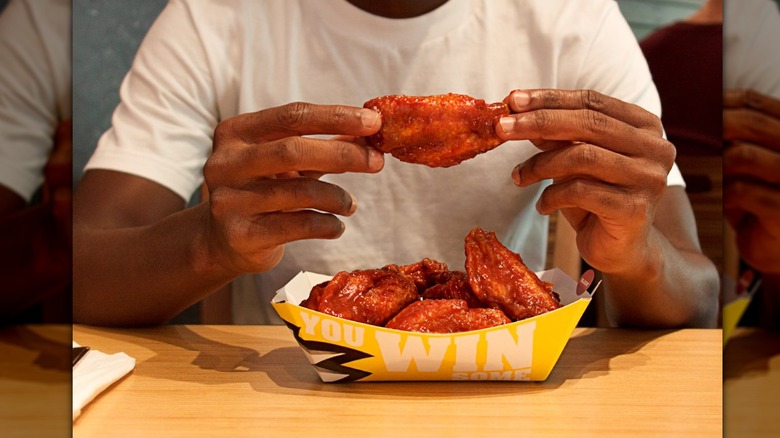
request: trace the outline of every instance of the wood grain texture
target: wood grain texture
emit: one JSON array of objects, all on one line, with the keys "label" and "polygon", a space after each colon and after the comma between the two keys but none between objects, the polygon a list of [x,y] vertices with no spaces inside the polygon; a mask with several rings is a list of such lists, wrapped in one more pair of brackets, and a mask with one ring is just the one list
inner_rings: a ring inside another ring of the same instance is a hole
[{"label": "wood grain texture", "polygon": [[780,422],[778,418],[780,411],[780,333],[750,328],[737,328],[726,346],[724,353],[724,436],[733,437],[780,437]]},{"label": "wood grain texture", "polygon": [[285,326],[167,326],[138,330],[99,329],[85,326],[75,326],[74,341],[108,353],[123,351],[137,359],[136,369],[85,408],[74,426],[74,437],[125,436],[307,436],[446,436],[511,436],[521,433],[526,436],[721,436],[722,427],[721,330],[638,331],[611,329],[577,329],[547,382],[405,382],[322,384]]},{"label": "wood grain texture", "polygon": [[0,327],[0,435],[4,438],[27,437],[59,437],[68,436],[71,428],[71,327],[67,325],[19,325]]}]

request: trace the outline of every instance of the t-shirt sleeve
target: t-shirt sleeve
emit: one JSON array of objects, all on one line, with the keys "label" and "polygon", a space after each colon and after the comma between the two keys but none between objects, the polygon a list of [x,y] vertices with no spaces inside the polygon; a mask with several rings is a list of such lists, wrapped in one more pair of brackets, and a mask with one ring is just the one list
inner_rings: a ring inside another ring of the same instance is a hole
[{"label": "t-shirt sleeve", "polygon": [[184,1],[172,0],[153,24],[144,39],[133,63],[120,88],[120,102],[113,115],[111,128],[102,135],[94,153],[84,169],[106,169],[132,174],[157,182],[187,200],[202,182],[202,168],[211,149],[213,131],[219,119],[211,71],[201,38],[189,7]]},{"label": "t-shirt sleeve", "polygon": [[[0,69],[0,183],[29,202],[35,192],[43,182],[43,168],[53,147],[54,134],[59,119],[56,84],[62,83],[53,77],[60,72],[69,72],[69,66],[57,66],[47,55],[52,47],[48,46],[46,38],[56,31],[56,23],[41,23],[28,2],[16,0],[10,2],[0,16],[0,58],[2,62]],[[62,40],[62,35],[53,35],[56,40]]]},{"label": "t-shirt sleeve", "polygon": [[750,89],[780,99],[780,11],[775,3],[769,0],[744,0],[739,2],[729,1],[724,4],[724,83],[727,88]]},{"label": "t-shirt sleeve", "polygon": [[[660,117],[661,113],[660,97],[654,83],[646,60],[634,35],[615,2],[608,2],[599,23],[591,27],[596,30],[578,73],[576,85],[577,89],[592,89],[627,102],[636,104]],[[667,186],[686,186],[681,173],[675,163],[667,177]]]}]

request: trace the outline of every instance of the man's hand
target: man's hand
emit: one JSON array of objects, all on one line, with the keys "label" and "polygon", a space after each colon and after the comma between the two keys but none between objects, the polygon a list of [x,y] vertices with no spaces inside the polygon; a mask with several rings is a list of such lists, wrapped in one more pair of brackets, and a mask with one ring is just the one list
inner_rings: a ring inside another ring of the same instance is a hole
[{"label": "man's hand", "polygon": [[723,133],[727,145],[724,152],[724,208],[727,219],[736,232],[738,249],[742,258],[757,270],[765,274],[780,274],[780,101],[750,90],[729,90],[724,94]]},{"label": "man's hand", "polygon": [[[385,164],[381,153],[363,145],[355,138],[370,135],[378,130],[381,124],[377,113],[363,108],[295,103],[227,119],[216,127],[213,139],[213,151],[203,168],[209,201],[186,209],[184,200],[168,189],[150,180],[120,172],[95,169],[86,171],[74,198],[74,320],[91,324],[131,325],[161,323],[213,292],[243,273],[266,271],[274,267],[282,257],[284,244],[296,240],[314,238],[336,238],[343,232],[343,224],[335,215],[350,216],[355,210],[355,203],[348,191],[317,179],[323,173],[378,172]],[[330,140],[304,137],[315,134],[338,136]]]},{"label": "man's hand", "polygon": [[514,169],[513,178],[517,185],[523,187],[551,178],[554,183],[545,189],[537,205],[539,213],[548,214],[560,209],[576,231],[578,247],[583,258],[593,267],[605,273],[622,273],[634,271],[647,265],[648,252],[647,244],[657,205],[666,188],[666,177],[675,159],[675,147],[662,138],[662,124],[656,116],[635,105],[626,103],[593,91],[532,90],[512,92],[506,100],[514,114],[501,120],[497,133],[507,140],[529,139],[542,151]]},{"label": "man's hand", "polygon": [[[346,136],[365,136],[375,133],[381,125],[378,114],[372,110],[342,106],[321,106],[303,103],[295,103],[254,113],[236,116],[219,124],[215,130],[213,151],[204,168],[204,175],[209,192],[210,222],[209,244],[212,252],[226,269],[238,272],[260,272],[271,268],[281,259],[284,244],[301,239],[322,238],[330,239],[340,237],[345,226],[335,215],[350,216],[357,207],[355,199],[343,188],[316,179],[322,173],[373,172],[380,171],[384,163],[382,154]],[[331,140],[307,138],[307,134],[336,134],[341,136]]]},{"label": "man's hand", "polygon": [[522,187],[552,178],[552,184],[545,189],[537,205],[539,213],[549,214],[559,209],[577,233],[576,240],[581,255],[589,264],[603,273],[605,281],[605,307],[608,319],[614,324],[659,327],[692,326],[715,326],[717,313],[718,273],[711,261],[700,252],[691,205],[681,187],[666,188],[666,180],[676,155],[675,147],[662,137],[662,124],[656,116],[639,107],[592,91],[529,90],[512,92],[506,100],[514,114],[502,119],[496,133],[506,140],[530,140],[542,151],[514,169],[513,180]]}]

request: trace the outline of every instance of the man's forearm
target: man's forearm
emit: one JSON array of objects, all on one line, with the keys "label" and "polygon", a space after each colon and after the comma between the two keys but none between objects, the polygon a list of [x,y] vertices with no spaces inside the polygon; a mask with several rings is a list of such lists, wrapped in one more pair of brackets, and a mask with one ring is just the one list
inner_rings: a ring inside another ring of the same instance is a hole
[{"label": "man's forearm", "polygon": [[619,274],[605,274],[606,311],[610,322],[622,326],[657,327],[676,327],[683,326],[714,327],[717,322],[719,279],[717,271],[712,262],[700,252],[683,250],[673,247],[661,233],[653,228],[650,238],[650,253],[643,268],[631,273]]},{"label": "man's forearm", "polygon": [[102,325],[141,325],[162,323],[230,281],[240,273],[228,272],[210,259],[204,242],[208,211],[206,203],[171,215],[152,225],[140,227],[116,229],[95,229],[77,225],[74,229],[74,275],[73,306],[74,322]]}]

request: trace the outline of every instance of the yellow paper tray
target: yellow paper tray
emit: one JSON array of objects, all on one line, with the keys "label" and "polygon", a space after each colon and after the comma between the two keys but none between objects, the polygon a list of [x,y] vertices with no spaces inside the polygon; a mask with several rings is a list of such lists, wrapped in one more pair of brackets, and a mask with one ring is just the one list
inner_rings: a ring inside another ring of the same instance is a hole
[{"label": "yellow paper tray", "polygon": [[724,275],[722,283],[723,303],[721,312],[723,333],[723,345],[726,346],[739,322],[749,305],[755,293],[761,285],[762,281],[761,275],[749,268],[742,271],[737,281],[728,276]]},{"label": "yellow paper tray", "polygon": [[320,274],[301,272],[279,291],[271,303],[290,329],[323,382],[435,380],[485,380],[542,381],[548,377],[590,301],[598,285],[578,295],[576,282],[557,268],[538,273],[541,279],[552,283],[564,306],[548,313],[502,326],[474,331],[450,334],[427,334],[395,330],[347,320],[304,308],[297,305],[307,297],[312,287],[331,278]]}]

